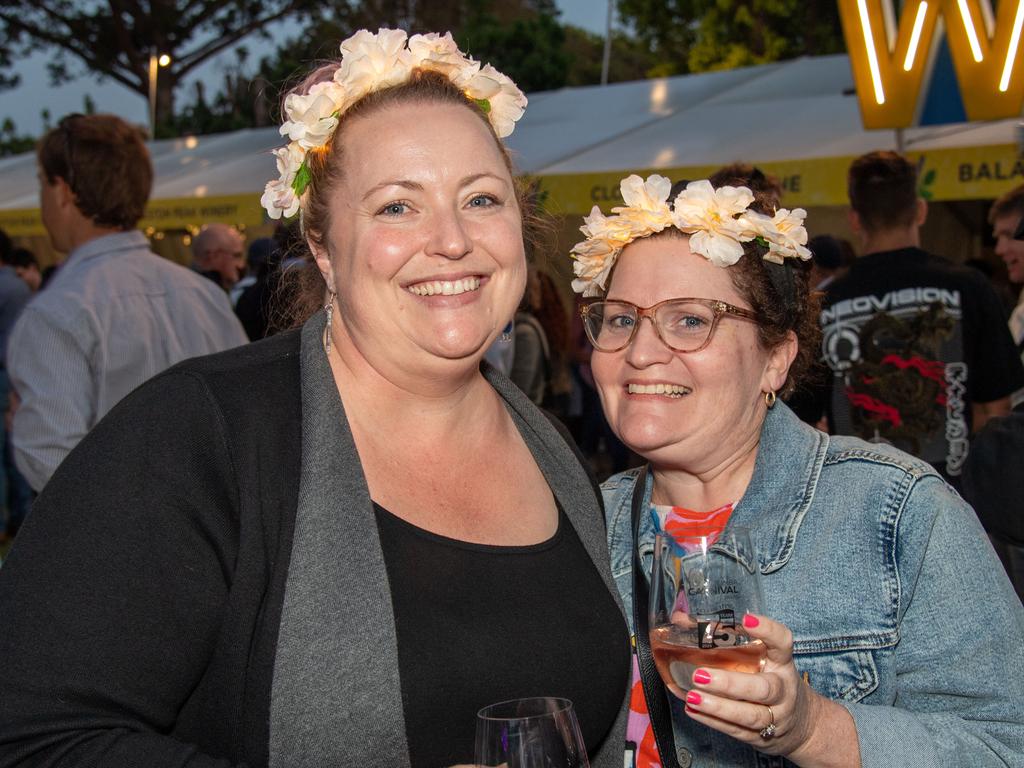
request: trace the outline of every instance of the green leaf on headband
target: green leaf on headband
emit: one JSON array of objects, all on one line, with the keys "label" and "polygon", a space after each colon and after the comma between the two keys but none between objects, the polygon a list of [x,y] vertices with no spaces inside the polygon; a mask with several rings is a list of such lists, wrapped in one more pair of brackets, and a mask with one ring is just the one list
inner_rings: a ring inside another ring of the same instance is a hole
[{"label": "green leaf on headband", "polygon": [[473,99],[478,106],[485,114],[489,114],[491,110],[491,106],[488,99]]},{"label": "green leaf on headband", "polygon": [[297,172],[296,176],[291,185],[297,197],[301,197],[311,181],[311,174],[306,161],[304,160]]},{"label": "green leaf on headband", "polygon": [[760,235],[754,238],[755,242],[765,248],[770,248],[770,242]]}]

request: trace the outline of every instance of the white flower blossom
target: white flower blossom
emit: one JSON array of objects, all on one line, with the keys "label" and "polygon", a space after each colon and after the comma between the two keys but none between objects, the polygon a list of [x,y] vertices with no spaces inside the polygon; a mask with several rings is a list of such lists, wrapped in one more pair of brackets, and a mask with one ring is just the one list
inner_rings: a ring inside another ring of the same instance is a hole
[{"label": "white flower blossom", "polygon": [[771,221],[774,231],[773,236],[764,236],[769,243],[769,252],[764,259],[781,264],[787,256],[803,260],[811,259],[812,253],[805,247],[808,240],[808,234],[803,224],[807,212],[803,209],[798,208],[791,211],[786,209],[779,209]]},{"label": "white flower blossom", "polygon": [[676,198],[672,215],[673,222],[679,230],[690,235],[690,250],[705,256],[717,266],[730,266],[736,263],[743,254],[742,243],[753,239],[754,235],[748,232],[745,222],[736,217],[745,213],[754,199],[752,192],[746,187],[725,186],[715,189],[708,180],[692,181]]},{"label": "white flower blossom", "polygon": [[781,263],[787,258],[811,258],[806,246],[807,233],[804,227],[805,211],[780,209],[772,217],[750,210],[755,195],[747,188],[726,186],[715,189],[708,180],[693,181],[676,197],[672,207],[667,204],[672,182],[656,173],[645,180],[634,174],[622,180],[620,189],[625,205],[613,208],[611,216],[606,216],[595,206],[580,228],[586,239],[572,247],[574,275],[572,288],[587,297],[602,295],[617,258],[629,243],[673,226],[689,236],[690,249],[720,267],[733,266],[744,254],[743,244],[757,238],[769,247],[764,260]]},{"label": "white flower blossom", "polygon": [[280,128],[280,133],[306,149],[325,145],[339,123],[336,114],[342,105],[338,102],[343,98],[343,93],[335,83],[329,81],[315,84],[307,94],[290,94],[285,98],[284,109],[288,119]]},{"label": "white flower blossom", "polygon": [[487,101],[489,106],[488,118],[499,138],[505,138],[513,132],[515,123],[521,118],[527,105],[527,98],[511,79],[489,65],[481,67],[478,62],[470,62],[458,70],[453,81],[469,98],[480,101]]},{"label": "white flower blossom", "polygon": [[410,55],[410,65],[415,68],[438,72],[450,78],[456,72],[462,67],[466,59],[459,50],[449,31],[444,36],[434,33],[413,35],[408,41],[408,47]]},{"label": "white flower blossom", "polygon": [[[627,207],[639,208],[647,211],[668,214],[669,210],[667,202],[671,189],[671,181],[667,178],[654,173],[645,180],[634,174],[627,177],[620,182],[620,192]],[[623,209],[613,209],[614,213]]]},{"label": "white flower blossom", "polygon": [[305,159],[305,153],[298,143],[294,142],[282,147],[272,150],[276,158],[277,167],[280,179],[285,180],[290,187]]},{"label": "white flower blossom", "polygon": [[412,70],[410,64],[411,58],[405,46],[407,37],[403,30],[380,29],[376,35],[366,30],[360,30],[341,44],[342,62],[334,76],[335,81],[343,86],[351,104],[371,92],[400,84],[408,80]]},{"label": "white flower blossom", "polygon": [[267,182],[264,193],[261,198],[261,204],[271,219],[290,218],[298,211],[300,202],[290,184],[281,179]]}]

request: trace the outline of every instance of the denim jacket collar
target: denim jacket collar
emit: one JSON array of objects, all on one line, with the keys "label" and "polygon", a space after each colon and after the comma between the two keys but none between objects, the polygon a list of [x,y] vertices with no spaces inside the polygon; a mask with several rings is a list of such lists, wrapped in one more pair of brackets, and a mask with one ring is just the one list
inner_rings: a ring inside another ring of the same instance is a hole
[{"label": "denim jacket collar", "polygon": [[[816,485],[827,453],[829,438],[822,432],[808,428],[785,404],[779,403],[768,412],[763,425],[753,474],[747,489],[730,518],[730,523],[749,527],[755,539],[754,544],[762,559],[761,567],[762,573],[770,573],[784,566],[791,556],[798,530],[811,503]],[[784,451],[764,449],[768,446],[784,446]],[[797,481],[791,480],[796,473]]]},{"label": "denim jacket collar", "polygon": [[[811,503],[816,485],[825,460],[829,442],[828,436],[803,424],[789,408],[780,402],[768,412],[763,425],[753,474],[747,489],[730,518],[730,525],[741,525],[750,529],[756,550],[760,553],[762,573],[770,573],[783,567],[791,555],[800,525]],[[641,519],[638,548],[642,559],[653,553],[654,526],[645,514]],[[645,504],[649,502],[653,488],[653,477],[648,471],[644,496]],[[786,446],[785,453],[762,450],[763,446]],[[798,471],[800,479],[795,483],[789,480]],[[633,478],[638,479],[643,475],[637,470]]]}]

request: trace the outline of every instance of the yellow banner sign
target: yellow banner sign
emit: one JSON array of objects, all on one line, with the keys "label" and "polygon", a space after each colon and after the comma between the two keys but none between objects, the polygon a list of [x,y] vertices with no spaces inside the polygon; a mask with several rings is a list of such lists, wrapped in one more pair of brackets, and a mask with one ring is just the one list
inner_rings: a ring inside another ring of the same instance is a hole
[{"label": "yellow banner sign", "polygon": [[[1024,183],[1024,164],[1013,145],[946,149],[923,152],[908,151],[906,156],[919,165],[919,192],[925,199],[939,201],[949,200],[992,199],[1014,187]],[[586,215],[595,204],[606,213],[614,206],[622,204],[619,188],[619,181],[632,172],[644,176],[657,172],[673,180],[705,178],[718,168],[710,166],[682,167],[628,170],[586,174],[540,176],[536,178],[545,210],[556,215]],[[756,163],[761,170],[779,180],[783,187],[785,207],[847,206],[846,177],[852,157],[844,157]]]},{"label": "yellow banner sign", "polygon": [[145,216],[138,226],[144,229],[150,227],[160,230],[192,228],[215,222],[237,225],[254,226],[261,224],[264,220],[264,212],[259,202],[260,196],[256,194],[219,197],[170,199],[151,201],[147,207]]},{"label": "yellow banner sign", "polygon": [[[256,226],[264,222],[265,216],[259,202],[260,194],[200,198],[187,198],[155,200],[148,204],[144,218],[139,223],[139,229],[170,230],[183,230],[200,227],[205,224],[217,222],[235,225]],[[12,236],[46,235],[38,209],[20,209],[16,210],[0,210],[0,228]]]},{"label": "yellow banner sign", "polygon": [[[918,163],[921,196],[934,201],[983,199],[994,199],[1010,189],[1024,183],[1024,163],[1013,144],[985,147],[944,149],[925,152],[908,151],[907,156]],[[583,216],[595,205],[605,212],[622,203],[619,193],[619,181],[632,172],[644,176],[657,172],[673,180],[707,178],[718,166],[686,166],[680,167],[614,171],[584,174],[548,175],[533,178],[539,188],[539,197],[546,211],[555,215]],[[846,174],[853,157],[839,157],[757,163],[759,169],[779,180],[784,190],[784,203],[787,207],[842,206],[847,205]],[[266,221],[258,194],[226,197],[151,201],[139,228],[161,230],[183,230],[214,222],[256,227]],[[0,228],[12,236],[45,235],[38,209],[0,210]]]}]

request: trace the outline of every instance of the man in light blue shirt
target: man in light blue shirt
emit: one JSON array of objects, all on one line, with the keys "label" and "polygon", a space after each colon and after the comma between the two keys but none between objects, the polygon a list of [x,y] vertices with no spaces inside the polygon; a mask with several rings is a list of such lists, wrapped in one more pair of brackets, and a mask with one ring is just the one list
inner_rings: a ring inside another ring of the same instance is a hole
[{"label": "man in light blue shirt", "polygon": [[51,283],[26,306],[8,342],[7,367],[17,404],[13,420],[13,445],[16,464],[35,491],[41,490],[66,455],[118,401],[145,380],[182,359],[227,349],[248,341],[223,291],[206,279],[151,252],[147,238],[134,227],[143,214],[152,185],[153,169],[139,130],[111,115],[67,116],[41,139],[38,149],[41,218],[55,249],[69,256]]}]

